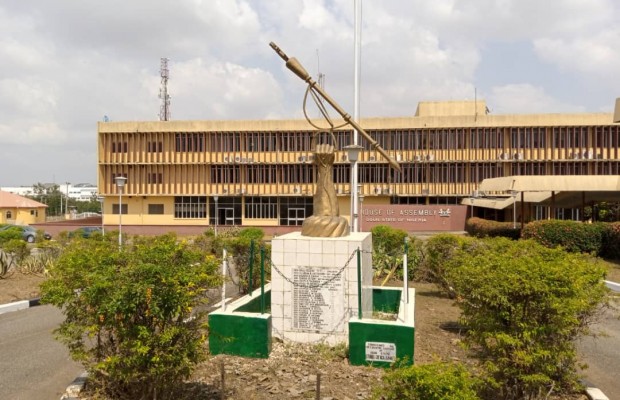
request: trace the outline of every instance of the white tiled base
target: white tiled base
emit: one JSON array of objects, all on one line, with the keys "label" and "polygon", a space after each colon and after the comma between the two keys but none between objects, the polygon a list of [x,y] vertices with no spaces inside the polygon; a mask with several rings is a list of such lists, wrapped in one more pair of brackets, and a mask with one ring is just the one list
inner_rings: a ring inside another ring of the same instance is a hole
[{"label": "white tiled base", "polygon": [[[364,317],[370,317],[372,313],[372,238],[370,233],[355,233],[339,238],[319,238],[302,236],[299,231],[272,239],[272,281],[271,306],[273,335],[283,340],[306,343],[317,342],[325,342],[331,345],[348,341],[348,318],[358,316],[357,256],[354,253],[358,248],[362,250],[361,258],[362,286],[362,309]],[[323,268],[326,276],[333,276],[338,271],[342,270],[327,291],[328,282],[321,282],[321,289],[314,291],[312,295],[320,294],[324,300],[324,305],[314,309],[329,328],[314,329],[294,327],[294,302],[293,271],[304,272],[316,276]]]}]

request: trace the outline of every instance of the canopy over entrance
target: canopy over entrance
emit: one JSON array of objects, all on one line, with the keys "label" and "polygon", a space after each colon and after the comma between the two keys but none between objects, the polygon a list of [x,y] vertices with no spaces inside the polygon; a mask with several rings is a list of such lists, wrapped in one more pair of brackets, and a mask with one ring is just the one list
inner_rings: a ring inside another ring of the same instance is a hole
[{"label": "canopy over entrance", "polygon": [[620,201],[620,175],[582,176],[584,175],[542,176],[513,176],[485,179],[479,184],[478,196],[463,199],[461,204],[500,210],[512,206],[515,202],[534,203],[560,208],[580,208],[592,203],[605,202],[615,202]]}]

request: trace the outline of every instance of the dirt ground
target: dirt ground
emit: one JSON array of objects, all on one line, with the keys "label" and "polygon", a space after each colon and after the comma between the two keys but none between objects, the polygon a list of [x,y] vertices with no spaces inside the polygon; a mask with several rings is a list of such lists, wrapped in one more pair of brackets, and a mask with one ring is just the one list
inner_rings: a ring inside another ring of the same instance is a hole
[{"label": "dirt ground", "polygon": [[39,297],[39,286],[45,279],[44,277],[33,275],[26,275],[16,272],[12,272],[0,280],[0,304],[4,304],[21,300],[27,300]]}]

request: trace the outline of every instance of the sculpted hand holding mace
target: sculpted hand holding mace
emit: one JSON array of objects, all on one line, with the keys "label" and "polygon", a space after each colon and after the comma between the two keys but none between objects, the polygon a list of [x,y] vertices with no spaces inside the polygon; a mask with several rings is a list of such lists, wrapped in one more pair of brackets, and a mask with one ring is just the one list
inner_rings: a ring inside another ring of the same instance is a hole
[{"label": "sculpted hand holding mace", "polygon": [[[313,237],[341,237],[349,234],[349,226],[347,220],[339,214],[339,208],[333,181],[333,165],[335,157],[335,145],[321,143],[312,149],[314,153],[314,162],[318,167],[317,185],[313,200],[314,214],[305,220],[302,226],[302,235]],[[401,170],[397,162],[390,157],[385,150],[338,105],[310,76],[296,58],[290,58],[272,41],[270,45],[285,62],[289,69],[309,85],[306,93],[311,92],[314,98],[318,94],[335,110],[339,113],[346,123],[350,125],[368,141],[371,147],[382,155],[390,164],[394,168],[399,171]],[[325,118],[328,118],[324,109],[317,103]],[[311,124],[310,120],[306,117]]]}]

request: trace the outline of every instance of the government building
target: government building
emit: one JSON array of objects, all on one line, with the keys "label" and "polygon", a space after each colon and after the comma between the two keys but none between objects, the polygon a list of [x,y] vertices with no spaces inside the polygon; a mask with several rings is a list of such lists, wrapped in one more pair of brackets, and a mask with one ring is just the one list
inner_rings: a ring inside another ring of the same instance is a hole
[{"label": "government building", "polygon": [[[344,148],[352,143],[353,132],[350,126],[334,130],[333,136],[328,132],[319,132],[305,120],[239,120],[235,121],[194,121],[98,122],[98,192],[104,199],[104,224],[114,226],[122,218],[123,227],[172,227],[176,230],[204,230],[209,226],[235,225],[277,229],[298,229],[304,219],[312,214],[315,174],[311,143],[334,143],[337,148],[333,174],[341,215],[348,217],[351,212],[351,163]],[[484,101],[474,101],[420,102],[413,117],[363,118],[358,122],[400,166],[402,171],[395,170],[361,135],[358,142],[363,147],[358,160],[358,190],[361,208],[390,205],[408,205],[468,208],[467,199],[487,195],[477,190],[484,179],[514,176],[620,176],[620,127],[611,113],[502,115],[489,114]],[[574,210],[558,209],[534,205],[526,218],[530,220],[552,217],[579,219]],[[512,209],[476,208],[475,215],[502,220],[512,220]],[[116,177],[126,177],[125,186],[119,189]],[[319,125],[327,125],[322,121],[314,121]]]}]

